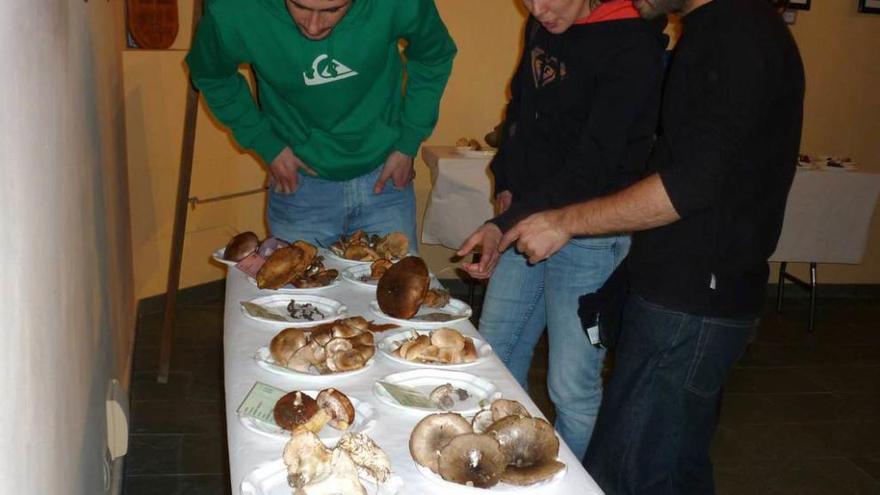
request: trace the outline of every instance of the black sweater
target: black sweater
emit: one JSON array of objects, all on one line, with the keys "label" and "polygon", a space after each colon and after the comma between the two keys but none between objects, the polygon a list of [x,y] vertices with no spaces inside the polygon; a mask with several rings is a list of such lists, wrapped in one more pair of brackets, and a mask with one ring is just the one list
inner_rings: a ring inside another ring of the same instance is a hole
[{"label": "black sweater", "polygon": [[510,190],[513,196],[511,209],[491,221],[505,231],[530,213],[566,205],[610,193],[627,185],[644,175],[657,124],[666,36],[661,33],[665,22],[647,22],[640,19],[627,19],[572,26],[562,34],[551,34],[531,17],[526,24],[523,56],[511,84],[512,98],[508,106],[499,150],[491,165],[495,180],[495,193]]},{"label": "black sweater", "polygon": [[635,234],[629,260],[632,288],[648,300],[678,311],[717,317],[756,317],[764,300],[768,273],[767,259],[775,250],[798,154],[803,111],[804,73],[798,50],[786,25],[765,0],[714,0],[683,17],[683,35],[674,53],[665,85],[659,139],[649,167],[658,173],[681,220],[667,226]]}]

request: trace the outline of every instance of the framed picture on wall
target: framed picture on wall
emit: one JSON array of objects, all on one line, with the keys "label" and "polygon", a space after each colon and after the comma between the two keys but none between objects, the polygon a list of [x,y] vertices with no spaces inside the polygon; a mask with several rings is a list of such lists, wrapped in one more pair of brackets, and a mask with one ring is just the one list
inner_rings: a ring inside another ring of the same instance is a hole
[{"label": "framed picture on wall", "polygon": [[810,6],[811,0],[790,0],[788,5],[788,9],[801,10],[809,10]]},{"label": "framed picture on wall", "polygon": [[859,12],[866,13],[880,13],[880,0],[859,0]]}]

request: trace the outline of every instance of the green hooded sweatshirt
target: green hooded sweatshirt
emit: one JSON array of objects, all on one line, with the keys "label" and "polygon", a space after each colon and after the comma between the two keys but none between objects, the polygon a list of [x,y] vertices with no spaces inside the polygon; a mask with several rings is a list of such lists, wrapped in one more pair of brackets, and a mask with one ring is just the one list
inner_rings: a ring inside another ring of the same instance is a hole
[{"label": "green hooded sweatshirt", "polygon": [[[305,38],[294,23],[283,0],[216,0],[209,2],[186,60],[194,83],[218,120],[231,129],[239,145],[255,151],[267,165],[287,146],[322,178],[341,181],[364,175],[381,165],[394,149],[414,157],[421,142],[431,134],[438,117],[440,99],[450,73],[456,47],[438,13],[433,0],[356,0],[328,37],[314,42]],[[250,64],[257,78],[258,107],[244,77],[237,71],[240,64]],[[405,65],[399,50],[399,39],[406,39]],[[404,92],[404,64],[406,69],[406,87]]]}]

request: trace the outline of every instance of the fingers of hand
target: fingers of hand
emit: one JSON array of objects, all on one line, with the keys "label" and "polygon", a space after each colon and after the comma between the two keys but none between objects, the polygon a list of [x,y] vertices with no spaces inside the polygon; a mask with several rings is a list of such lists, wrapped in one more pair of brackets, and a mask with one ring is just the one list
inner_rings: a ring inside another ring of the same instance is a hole
[{"label": "fingers of hand", "polygon": [[463,244],[459,249],[456,254],[459,256],[464,256],[472,252],[475,247],[479,244],[482,237],[482,233],[478,230],[472,234],[467,238]]}]

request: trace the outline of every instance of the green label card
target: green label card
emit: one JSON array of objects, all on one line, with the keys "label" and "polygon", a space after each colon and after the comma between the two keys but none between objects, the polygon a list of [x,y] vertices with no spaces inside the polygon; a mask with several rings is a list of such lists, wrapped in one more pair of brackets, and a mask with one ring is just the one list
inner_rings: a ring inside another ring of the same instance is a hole
[{"label": "green label card", "polygon": [[411,407],[432,409],[436,409],[436,405],[430,399],[426,394],[416,389],[397,385],[381,381],[377,382],[387,391],[389,395],[402,406]]},{"label": "green label card", "polygon": [[244,399],[236,411],[240,416],[253,418],[273,425],[275,424],[273,411],[276,402],[288,392],[260,382],[256,382]]}]

